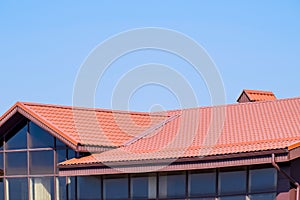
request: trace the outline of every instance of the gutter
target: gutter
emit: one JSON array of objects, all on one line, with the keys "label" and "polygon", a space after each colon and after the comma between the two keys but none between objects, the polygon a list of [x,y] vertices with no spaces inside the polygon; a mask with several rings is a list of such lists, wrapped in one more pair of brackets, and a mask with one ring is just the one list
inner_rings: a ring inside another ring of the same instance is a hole
[{"label": "gutter", "polygon": [[296,200],[300,200],[300,187],[299,183],[284,171],[279,167],[275,160],[275,155],[273,152],[272,157],[272,164],[276,170],[285,176],[290,182],[291,183],[296,187]]}]

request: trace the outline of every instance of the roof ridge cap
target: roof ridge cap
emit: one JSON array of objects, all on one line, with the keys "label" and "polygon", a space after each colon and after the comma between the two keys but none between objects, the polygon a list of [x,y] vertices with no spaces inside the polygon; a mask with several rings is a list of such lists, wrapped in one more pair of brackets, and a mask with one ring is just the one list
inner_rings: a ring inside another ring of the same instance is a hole
[{"label": "roof ridge cap", "polygon": [[76,106],[61,105],[53,104],[47,104],[31,102],[18,102],[26,106],[38,106],[51,107],[63,109],[81,110],[90,111],[103,112],[112,113],[125,114],[136,115],[153,116],[166,117],[166,116],[161,114],[157,114],[154,112],[149,112],[135,111],[117,110],[110,109],[104,108],[92,108]]}]

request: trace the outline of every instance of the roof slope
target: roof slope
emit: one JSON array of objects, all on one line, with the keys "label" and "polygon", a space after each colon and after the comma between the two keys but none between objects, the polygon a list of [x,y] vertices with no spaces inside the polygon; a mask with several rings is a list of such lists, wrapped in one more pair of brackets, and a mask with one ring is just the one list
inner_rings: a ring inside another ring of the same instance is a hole
[{"label": "roof slope", "polygon": [[102,109],[92,109],[67,106],[50,105],[33,103],[26,103],[18,102],[7,112],[0,118],[0,122],[5,119],[8,114],[15,108],[18,108],[23,110],[31,116],[38,120],[67,140],[76,145],[104,146],[105,147],[117,147],[122,145],[126,142],[142,132],[163,121],[167,118],[167,116],[138,112],[113,111]]},{"label": "roof slope", "polygon": [[164,159],[173,159],[185,157],[191,157],[215,155],[220,155],[237,153],[289,148],[293,148],[296,144],[300,142],[300,98],[286,99],[229,105],[213,107],[202,107],[198,108],[172,111],[167,112],[171,116],[176,114],[180,116],[175,118],[167,123],[161,128],[129,145],[119,148],[77,159],[71,159],[60,164],[64,165],[68,165],[133,161]]}]

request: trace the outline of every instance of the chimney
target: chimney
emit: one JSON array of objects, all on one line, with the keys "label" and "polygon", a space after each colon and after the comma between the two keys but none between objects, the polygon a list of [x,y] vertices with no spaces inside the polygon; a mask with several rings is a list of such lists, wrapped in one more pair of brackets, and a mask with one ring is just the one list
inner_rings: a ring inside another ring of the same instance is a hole
[{"label": "chimney", "polygon": [[244,89],[240,95],[237,100],[238,103],[253,102],[262,101],[266,101],[275,100],[276,98],[277,97],[273,94],[274,93],[270,91],[252,90],[248,90]]}]

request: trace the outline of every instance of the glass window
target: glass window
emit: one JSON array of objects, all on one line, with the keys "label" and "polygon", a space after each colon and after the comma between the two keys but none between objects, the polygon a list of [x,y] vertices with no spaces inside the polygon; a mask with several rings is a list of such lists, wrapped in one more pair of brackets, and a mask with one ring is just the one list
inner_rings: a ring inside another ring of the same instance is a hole
[{"label": "glass window", "polygon": [[66,146],[65,143],[64,143],[58,139],[56,137],[56,148],[62,149],[67,147]]},{"label": "glass window", "polygon": [[53,174],[54,172],[54,158],[53,151],[49,150],[51,151],[34,151],[30,152],[30,174],[36,175],[49,174]]},{"label": "glass window", "polygon": [[35,124],[31,122],[30,123],[30,130],[29,128],[30,136],[30,148],[49,148],[49,147],[53,148],[54,146],[54,137],[46,131]]},{"label": "glass window", "polygon": [[101,199],[101,176],[78,176],[77,179],[77,198],[79,199],[92,200],[97,199]]},{"label": "glass window", "polygon": [[59,163],[67,160],[67,155],[66,154],[67,150],[65,149],[59,149],[61,150],[56,150],[57,158],[57,163]]},{"label": "glass window", "polygon": [[67,189],[68,191],[67,196],[68,198],[66,199],[71,200],[76,200],[76,177],[68,177],[67,180]]},{"label": "glass window", "polygon": [[156,197],[156,174],[154,173],[150,174],[146,174],[132,175],[131,178],[131,193],[132,199],[155,199]]},{"label": "glass window", "polygon": [[219,174],[219,190],[220,194],[228,194],[241,193],[245,193],[246,191],[246,170],[242,170],[244,171],[221,171]]},{"label": "glass window", "polygon": [[8,138],[6,138],[6,149],[10,150],[15,149],[27,149],[27,126],[24,126],[24,127],[12,136],[8,136]]},{"label": "glass window", "polygon": [[246,196],[227,196],[225,197],[220,197],[220,200],[246,200]]},{"label": "glass window", "polygon": [[32,199],[37,199],[50,200],[54,199],[54,195],[53,197],[54,192],[54,188],[53,177],[36,177],[31,179],[31,195]]},{"label": "glass window", "polygon": [[0,178],[0,200],[4,200],[4,181],[3,183],[4,179],[2,178]]},{"label": "glass window", "polygon": [[26,175],[27,173],[27,152],[8,152],[10,153],[6,153],[6,175]]},{"label": "glass window", "polygon": [[200,196],[215,195],[216,193],[216,172],[214,171],[205,171],[207,172],[200,171],[202,172],[196,171],[190,171],[189,176],[189,196],[191,197],[196,196]]},{"label": "glass window", "polygon": [[266,194],[254,194],[249,196],[250,200],[272,200],[276,199],[276,193],[268,193]]},{"label": "glass window", "polygon": [[4,171],[3,160],[3,153],[0,153],[0,176],[3,176],[4,175]]},{"label": "glass window", "polygon": [[262,169],[253,169],[249,171],[250,192],[252,193],[255,192],[261,192],[276,191],[277,172],[276,169],[272,168],[264,168]]},{"label": "glass window", "polygon": [[185,197],[186,179],[185,172],[175,172],[177,173],[171,172],[173,173],[161,173],[159,177],[159,196],[162,198],[168,198],[181,197]]},{"label": "glass window", "polygon": [[76,155],[75,151],[71,149],[66,150],[68,151],[67,155],[69,156],[66,158],[70,159],[75,157]]},{"label": "glass window", "polygon": [[56,182],[57,180],[57,187],[56,185],[57,192],[56,190],[57,194],[57,200],[65,200],[67,199],[66,190],[67,188],[66,177],[57,177]]},{"label": "glass window", "polygon": [[127,199],[128,197],[128,180],[127,176],[108,176],[103,179],[104,188],[104,192],[103,190],[104,195],[104,199]]},{"label": "glass window", "polygon": [[28,198],[28,189],[27,178],[9,178],[7,179],[8,185],[8,198],[6,199],[15,200],[13,199],[22,200],[27,200]]},{"label": "glass window", "polygon": [[3,147],[4,143],[3,138],[1,138],[0,141],[0,151],[3,151],[4,145]]}]

